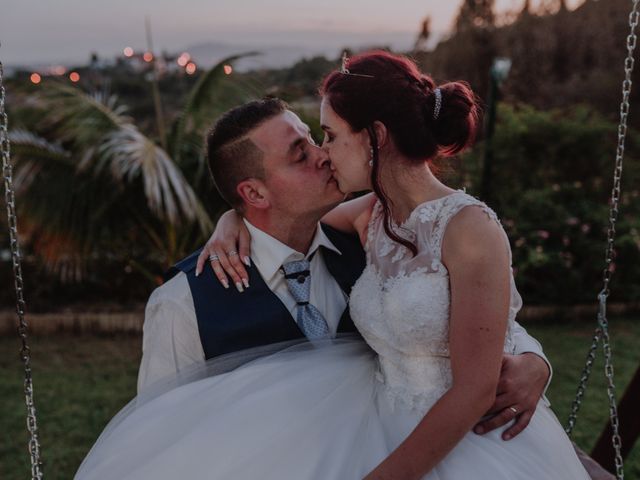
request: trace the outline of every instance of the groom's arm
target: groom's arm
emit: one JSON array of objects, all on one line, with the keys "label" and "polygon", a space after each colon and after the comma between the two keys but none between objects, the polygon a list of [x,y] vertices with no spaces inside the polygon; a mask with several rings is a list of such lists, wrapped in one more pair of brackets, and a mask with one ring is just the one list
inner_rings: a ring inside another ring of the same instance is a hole
[{"label": "groom's arm", "polygon": [[[546,393],[551,381],[553,371],[550,363],[544,353],[541,344],[524,329],[518,322],[514,322],[513,336],[514,342],[514,355],[534,354],[535,355],[534,359],[537,360],[540,367],[541,372],[546,372],[547,378],[542,395],[546,405],[550,407],[550,403],[546,397]],[[542,360],[547,369],[546,371],[542,367],[542,363],[538,360]]]},{"label": "groom's arm", "polygon": [[502,439],[508,440],[516,436],[525,429],[534,413],[539,400],[542,396],[545,403],[549,405],[544,395],[549,384],[552,371],[551,366],[543,352],[540,344],[527,333],[525,329],[516,322],[513,332],[514,348],[514,355],[504,354],[496,399],[488,413],[491,417],[479,423],[474,429],[475,433],[482,434],[503,426],[513,421],[512,425],[502,433]]},{"label": "groom's arm", "polygon": [[138,394],[147,387],[161,379],[174,377],[184,367],[205,361],[204,353],[200,340],[193,301],[185,274],[181,272],[164,284],[155,290],[150,297],[145,310],[145,317],[143,332],[142,358],[138,376]]}]

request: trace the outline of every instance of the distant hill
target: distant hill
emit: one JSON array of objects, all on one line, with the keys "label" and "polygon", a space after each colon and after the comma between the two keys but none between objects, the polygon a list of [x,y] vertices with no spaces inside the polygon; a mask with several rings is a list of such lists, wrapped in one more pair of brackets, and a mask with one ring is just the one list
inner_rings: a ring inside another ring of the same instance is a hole
[{"label": "distant hill", "polygon": [[[369,47],[389,47],[397,51],[406,51],[413,47],[416,33],[411,30],[404,32],[381,32],[359,33],[323,31],[293,31],[288,31],[247,34],[245,39],[239,33],[226,39],[222,34],[213,32],[210,40],[185,46],[179,46],[162,49],[172,56],[187,50],[197,63],[203,67],[209,67],[228,56],[249,51],[261,51],[262,55],[237,62],[236,67],[241,71],[266,68],[273,69],[286,68],[305,58],[310,58],[321,55],[331,59],[338,58],[344,48],[358,50]],[[17,69],[29,69],[46,70],[50,65],[80,66],[87,63],[91,54],[88,49],[86,59],[81,60],[62,57],[37,62],[33,61],[23,64],[5,63],[5,70],[10,74]],[[433,48],[442,34],[434,33],[429,45]],[[100,59],[111,64],[116,58],[101,54]],[[420,26],[416,24],[416,32]]]},{"label": "distant hill", "polygon": [[[338,58],[344,48],[359,50],[365,48],[386,46],[398,51],[406,51],[412,48],[416,35],[412,32],[392,32],[375,34],[363,33],[328,32],[317,31],[303,32],[297,31],[281,35],[284,38],[264,40],[256,39],[243,42],[234,41],[228,42],[213,41],[187,46],[184,50],[189,52],[196,61],[205,67],[211,66],[226,56],[248,51],[261,51],[262,55],[241,60],[236,65],[238,69],[242,71],[265,68],[274,69],[289,67],[304,58],[309,58],[317,56],[324,56],[331,59]],[[431,40],[431,47],[435,45],[442,34],[434,34]]]},{"label": "distant hill", "polygon": [[236,64],[236,68],[242,71],[265,68],[282,68],[290,66],[302,58],[320,55],[329,55],[336,58],[339,54],[337,50],[328,53],[326,48],[314,48],[291,45],[273,46],[244,45],[208,42],[190,46],[185,49],[199,65],[209,68],[225,57],[249,51],[261,51],[260,55],[239,60]]}]

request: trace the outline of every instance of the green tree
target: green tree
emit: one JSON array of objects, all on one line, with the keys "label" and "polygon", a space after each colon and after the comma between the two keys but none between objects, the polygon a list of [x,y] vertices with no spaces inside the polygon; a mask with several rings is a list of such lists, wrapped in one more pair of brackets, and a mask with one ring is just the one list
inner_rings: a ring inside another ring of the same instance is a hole
[{"label": "green tree", "polygon": [[[567,304],[593,301],[601,285],[608,214],[617,136],[616,124],[585,105],[548,111],[538,110],[530,106],[500,104],[494,140],[494,170],[490,205],[499,215],[512,243],[513,264],[517,271],[516,282],[527,303]],[[635,129],[629,129],[627,134],[620,214],[616,227],[617,233],[614,284],[620,283],[620,288],[613,288],[612,301],[637,301],[640,296],[640,273],[636,267],[640,258],[640,191],[637,186],[640,178],[640,137]],[[464,156],[466,177],[460,181],[473,195],[478,193],[482,148],[477,148]]]},{"label": "green tree", "polygon": [[171,126],[168,146],[165,150],[152,138],[141,131],[114,97],[86,93],[78,88],[55,81],[45,82],[36,94],[27,97],[27,118],[33,119],[28,129],[18,128],[10,132],[15,169],[15,183],[22,229],[34,252],[42,258],[49,269],[65,281],[78,281],[84,278],[92,265],[113,261],[125,263],[153,280],[149,265],[168,267],[211,232],[214,217],[225,207],[211,187],[203,147],[204,133],[214,119],[225,110],[259,95],[256,89],[225,74],[224,66],[248,54],[226,58],[201,76],[191,91],[180,114]]}]

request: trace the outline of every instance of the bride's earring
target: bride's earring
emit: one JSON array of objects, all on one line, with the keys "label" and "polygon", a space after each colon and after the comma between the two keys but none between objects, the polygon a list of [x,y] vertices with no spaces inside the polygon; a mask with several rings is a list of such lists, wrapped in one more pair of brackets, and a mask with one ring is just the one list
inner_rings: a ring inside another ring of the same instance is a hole
[{"label": "bride's earring", "polygon": [[374,157],[373,147],[370,147],[370,159],[368,163],[370,167],[373,166],[373,155]]}]

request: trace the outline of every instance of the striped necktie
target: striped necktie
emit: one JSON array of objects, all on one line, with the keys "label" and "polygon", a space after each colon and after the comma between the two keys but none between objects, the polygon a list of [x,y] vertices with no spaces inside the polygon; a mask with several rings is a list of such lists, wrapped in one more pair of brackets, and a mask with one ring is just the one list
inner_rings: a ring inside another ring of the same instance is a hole
[{"label": "striped necktie", "polygon": [[310,262],[307,260],[301,260],[284,263],[282,267],[289,290],[298,306],[297,315],[297,323],[307,338],[314,339],[328,338],[330,334],[328,325],[321,313],[315,306],[309,303],[311,282],[310,273]]}]

